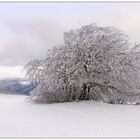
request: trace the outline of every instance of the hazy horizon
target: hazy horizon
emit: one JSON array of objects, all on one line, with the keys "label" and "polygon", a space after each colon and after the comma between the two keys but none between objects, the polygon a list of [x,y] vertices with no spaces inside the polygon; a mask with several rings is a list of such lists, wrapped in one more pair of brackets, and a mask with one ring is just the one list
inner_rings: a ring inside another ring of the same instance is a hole
[{"label": "hazy horizon", "polygon": [[1,29],[0,38],[1,38],[0,45],[0,77],[22,77],[25,75],[21,71],[24,65],[30,60],[36,58],[44,58],[46,54],[48,48],[59,45],[63,44],[63,32],[93,23],[95,23],[99,26],[114,26],[120,29],[126,33],[129,37],[132,44],[136,43],[134,42],[140,43],[140,38],[139,40],[140,32],[139,24],[140,20],[140,3],[20,3],[0,3],[0,18],[1,16],[0,25],[0,31]]}]

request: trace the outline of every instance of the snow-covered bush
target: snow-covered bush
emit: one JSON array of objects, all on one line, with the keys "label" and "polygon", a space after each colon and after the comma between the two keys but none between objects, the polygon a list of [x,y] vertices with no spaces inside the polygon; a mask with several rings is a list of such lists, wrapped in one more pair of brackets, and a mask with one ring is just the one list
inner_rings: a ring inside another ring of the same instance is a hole
[{"label": "snow-covered bush", "polygon": [[123,104],[128,102],[134,102],[139,99],[140,85],[139,63],[140,57],[139,45],[131,46],[128,37],[123,32],[113,27],[99,27],[94,24],[90,24],[92,25],[84,26],[79,29],[69,31],[64,33],[64,38],[65,44],[60,47],[56,47],[48,51],[46,58],[41,60],[37,59],[30,61],[25,67],[27,71],[27,75],[30,79],[35,80],[39,83],[32,96],[31,97],[33,101],[43,103],[60,102],[80,100],[98,100],[106,102],[113,103]]}]

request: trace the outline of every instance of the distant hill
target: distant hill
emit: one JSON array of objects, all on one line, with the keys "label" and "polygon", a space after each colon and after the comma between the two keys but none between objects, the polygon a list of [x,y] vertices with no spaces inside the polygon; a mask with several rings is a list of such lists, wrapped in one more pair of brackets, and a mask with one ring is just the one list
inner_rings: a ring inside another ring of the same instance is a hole
[{"label": "distant hill", "polygon": [[30,90],[31,92],[37,85],[37,84],[27,80],[23,79],[13,78],[9,78],[11,79],[1,79],[0,82],[0,92],[5,93],[19,94],[28,95],[30,94]]}]

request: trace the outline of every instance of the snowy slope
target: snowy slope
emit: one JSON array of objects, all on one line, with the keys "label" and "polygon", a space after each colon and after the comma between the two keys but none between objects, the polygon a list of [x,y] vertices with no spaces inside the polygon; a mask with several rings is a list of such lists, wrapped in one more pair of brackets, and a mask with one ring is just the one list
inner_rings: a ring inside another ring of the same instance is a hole
[{"label": "snowy slope", "polygon": [[98,103],[87,101],[82,102],[64,103],[48,104],[44,105],[36,104],[31,104],[24,101],[28,96],[19,95],[21,96],[13,95],[6,95],[0,94],[0,137],[136,137],[140,136],[140,120],[139,122],[140,114],[140,106],[126,105],[117,105]]}]

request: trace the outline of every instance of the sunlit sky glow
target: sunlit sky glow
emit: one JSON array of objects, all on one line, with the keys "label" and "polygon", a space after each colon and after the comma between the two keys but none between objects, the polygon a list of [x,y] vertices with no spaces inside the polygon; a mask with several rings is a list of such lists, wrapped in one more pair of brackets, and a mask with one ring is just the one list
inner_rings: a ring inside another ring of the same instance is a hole
[{"label": "sunlit sky glow", "polygon": [[140,3],[0,3],[0,70],[0,77],[19,77],[25,75],[21,71],[22,67],[30,60],[34,58],[44,58],[46,54],[48,48],[59,45],[63,44],[63,32],[83,26],[88,24],[95,23],[100,26],[115,26],[124,31],[129,37],[132,44],[136,43],[134,42],[140,43]]}]

